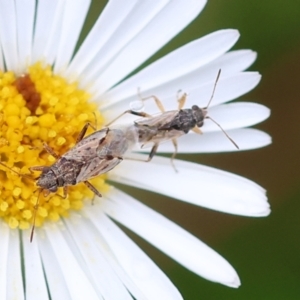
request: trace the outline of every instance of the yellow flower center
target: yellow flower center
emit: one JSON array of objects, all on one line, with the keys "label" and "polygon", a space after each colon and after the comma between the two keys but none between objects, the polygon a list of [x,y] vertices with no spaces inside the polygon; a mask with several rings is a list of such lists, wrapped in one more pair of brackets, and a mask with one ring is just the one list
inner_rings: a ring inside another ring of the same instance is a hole
[{"label": "yellow flower center", "polygon": [[[78,210],[82,208],[84,199],[92,199],[94,195],[85,185],[80,183],[68,188],[68,194],[66,199],[62,198],[63,192],[59,191],[44,198],[43,193],[39,193],[34,181],[29,177],[38,178],[38,173],[31,175],[29,168],[33,166],[51,166],[56,160],[43,149],[43,143],[48,144],[57,154],[62,155],[76,144],[76,139],[83,126],[88,122],[95,124],[95,119],[99,128],[103,123],[103,118],[99,112],[95,103],[89,103],[89,94],[85,91],[79,89],[76,83],[68,83],[64,78],[53,74],[50,66],[44,67],[40,62],[28,68],[28,73],[17,78],[12,72],[0,72],[0,162],[5,165],[0,165],[0,216],[12,228],[28,229],[32,222],[37,200],[39,194],[39,204],[36,214],[35,226],[41,226],[45,220],[57,221],[62,217],[68,216],[70,210]],[[92,180],[92,184],[102,193],[108,191],[108,186],[105,182],[105,174]]]}]

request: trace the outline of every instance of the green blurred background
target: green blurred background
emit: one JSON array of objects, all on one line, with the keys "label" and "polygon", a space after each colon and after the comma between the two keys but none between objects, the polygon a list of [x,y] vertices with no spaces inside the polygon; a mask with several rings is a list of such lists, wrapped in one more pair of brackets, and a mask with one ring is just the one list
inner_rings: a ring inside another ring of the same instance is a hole
[{"label": "green blurred background", "polygon": [[[126,187],[126,191],[174,221],[198,237],[225,257],[235,268],[240,276],[243,285],[237,290],[206,281],[185,269],[133,234],[129,233],[170,278],[187,300],[202,299],[300,299],[300,226],[299,222],[300,208],[300,188],[299,184],[300,174],[300,136],[299,131],[300,99],[299,95],[300,77],[300,0],[246,0],[208,0],[207,6],[195,21],[151,59],[148,63],[188,42],[218,29],[231,28],[239,29],[241,37],[235,49],[252,49],[258,52],[258,59],[251,69],[258,71],[264,76],[257,88],[243,97],[242,100],[257,102],[270,107],[272,111],[271,118],[256,127],[269,133],[273,139],[273,145],[261,149],[237,153],[201,155],[182,155],[178,158],[194,161],[236,173],[255,181],[267,189],[273,213],[267,218],[250,218],[233,216],[211,211],[154,194]],[[89,20],[93,23],[106,1],[94,1]]]}]

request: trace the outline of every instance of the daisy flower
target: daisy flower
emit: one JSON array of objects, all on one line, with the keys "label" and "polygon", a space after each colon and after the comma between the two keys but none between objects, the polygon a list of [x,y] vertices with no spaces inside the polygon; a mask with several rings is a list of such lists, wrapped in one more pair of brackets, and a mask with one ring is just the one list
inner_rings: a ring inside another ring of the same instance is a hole
[{"label": "daisy flower", "polygon": [[[228,51],[238,41],[239,33],[235,30],[220,30],[192,42],[174,51],[130,77],[132,72],[190,23],[202,10],[206,1],[133,1],[111,0],[106,6],[77,52],[75,48],[90,6],[89,0],[61,0],[43,1],[1,0],[0,21],[0,159],[0,215],[2,220],[0,226],[0,299],[171,299],[182,299],[178,290],[149,257],[118,228],[114,221],[125,226],[193,272],[209,280],[237,288],[240,282],[237,274],[227,261],[197,238],[153,210],[108,184],[108,180],[163,194],[185,202],[228,213],[247,216],[267,216],[270,211],[264,189],[251,181],[233,174],[189,162],[176,160],[177,174],[173,169],[168,158],[156,157],[149,163],[125,160],[109,173],[96,178],[92,182],[103,195],[91,204],[93,193],[82,184],[70,187],[67,199],[62,199],[60,191],[47,197],[40,196],[35,222],[37,227],[32,244],[28,241],[38,195],[34,180],[19,174],[28,174],[30,166],[49,166],[56,160],[42,149],[46,142],[57,154],[63,154],[75,145],[78,134],[87,122],[97,122],[98,128],[127,109],[136,99],[139,86],[143,95],[157,95],[167,110],[176,109],[176,92],[180,89],[188,93],[187,107],[193,104],[205,107],[211,94],[217,72],[221,69],[222,73],[208,114],[220,123],[242,150],[258,148],[270,144],[270,136],[258,130],[247,128],[269,117],[269,110],[262,105],[244,102],[225,104],[254,88],[260,80],[258,72],[244,72],[255,60],[256,54],[249,50]],[[207,120],[203,128],[204,135],[187,134],[179,139],[179,149],[181,153],[237,151],[215,124]],[[145,111],[151,114],[159,111],[152,101],[145,101]],[[160,146],[161,152],[173,152],[173,144],[165,143]],[[147,154],[139,153],[139,158],[146,158]]]}]

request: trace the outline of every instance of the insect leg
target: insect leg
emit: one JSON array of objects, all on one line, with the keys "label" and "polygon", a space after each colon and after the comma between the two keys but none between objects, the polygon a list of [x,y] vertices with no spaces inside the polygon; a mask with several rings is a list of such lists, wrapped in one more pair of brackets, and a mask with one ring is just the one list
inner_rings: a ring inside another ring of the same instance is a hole
[{"label": "insect leg", "polygon": [[191,130],[197,134],[202,134],[203,133],[200,129],[200,128],[196,126]]},{"label": "insect leg", "polygon": [[68,194],[68,186],[64,186],[63,189],[63,199],[66,199]]},{"label": "insect leg", "polygon": [[48,144],[44,143],[43,144],[43,148],[50,154],[55,158],[58,159],[60,158],[60,155],[56,154],[54,151]]},{"label": "insect leg", "polygon": [[178,172],[175,166],[174,161],[174,160],[176,156],[178,151],[178,146],[177,141],[174,137],[172,140],[172,142],[174,146],[175,150],[171,157],[171,163],[176,173],[177,172]]},{"label": "insect leg", "polygon": [[159,143],[155,143],[152,148],[148,158],[146,161],[149,162],[151,161],[153,157],[156,153],[159,145]]},{"label": "insect leg", "polygon": [[127,110],[120,115],[104,126],[107,127],[108,127],[124,115],[126,114],[130,114],[146,118],[150,118],[152,116],[148,114],[143,112],[138,112],[131,110]]},{"label": "insect leg", "polygon": [[79,134],[76,140],[76,144],[82,140],[85,135],[86,132],[89,126],[96,131],[98,129],[95,126],[88,122],[84,125],[84,126],[80,133]]},{"label": "insect leg", "polygon": [[124,157],[123,159],[133,160],[135,161],[150,162],[156,153],[159,145],[159,143],[155,143],[152,148],[148,157],[146,160],[142,159],[133,158],[129,157]]},{"label": "insect leg", "polygon": [[45,169],[43,168],[48,168],[44,166],[33,166],[29,168],[30,173],[31,172],[36,171],[41,171],[41,172]]},{"label": "insect leg", "polygon": [[178,106],[178,110],[181,110],[184,106],[186,101],[187,95],[188,94],[184,93],[183,94],[180,98],[179,95],[180,91],[178,91],[177,96]]},{"label": "insect leg", "polygon": [[102,197],[102,195],[90,182],[86,181],[82,182],[95,194],[99,197]]},{"label": "insect leg", "polygon": [[155,102],[157,106],[161,112],[165,112],[165,111],[164,107],[162,103],[157,97],[153,95],[145,97],[142,97],[140,93],[140,88],[138,88],[138,95],[142,102],[143,101],[150,99],[154,99]]}]

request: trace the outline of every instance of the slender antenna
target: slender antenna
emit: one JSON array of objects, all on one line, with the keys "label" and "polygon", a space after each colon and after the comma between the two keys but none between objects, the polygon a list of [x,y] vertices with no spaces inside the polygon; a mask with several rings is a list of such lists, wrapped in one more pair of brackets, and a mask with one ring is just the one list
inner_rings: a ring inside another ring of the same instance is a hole
[{"label": "slender antenna", "polygon": [[221,69],[219,69],[214,85],[211,97],[209,101],[207,106],[204,108],[207,109],[209,107],[212,100],[214,96],[217,84],[220,77],[221,71]]},{"label": "slender antenna", "polygon": [[34,234],[35,226],[37,212],[39,204],[40,195],[42,191],[42,189],[39,189],[38,197],[36,203],[34,207],[33,219],[32,223],[32,227],[30,237],[30,243],[32,242]]},{"label": "slender antenna", "polygon": [[[219,69],[214,85],[211,97],[209,101],[207,106],[203,109],[207,110],[208,106],[209,107],[214,96],[217,84],[220,77],[221,71],[221,69]],[[232,138],[230,138],[230,137],[226,132],[215,120],[210,117],[206,115],[205,119],[206,118],[209,119],[215,123],[222,131],[226,136],[232,143],[237,149],[239,149],[238,145],[234,142]]]},{"label": "slender antenna", "polygon": [[21,176],[23,175],[18,172],[14,170],[10,167],[0,161],[0,165],[1,165],[6,168],[13,172],[14,173],[20,176]]},{"label": "slender antenna", "polygon": [[215,120],[208,116],[205,117],[207,118],[214,122],[222,131],[226,136],[234,145],[237,149],[239,149],[238,145],[234,142],[232,138],[230,138],[230,137],[226,132],[220,125],[221,124],[218,124]]},{"label": "slender antenna", "polygon": [[6,168],[13,172],[14,173],[20,176],[20,177],[27,178],[31,180],[35,180],[28,174],[22,174],[16,171],[10,167],[0,161],[0,165],[1,165]]}]

